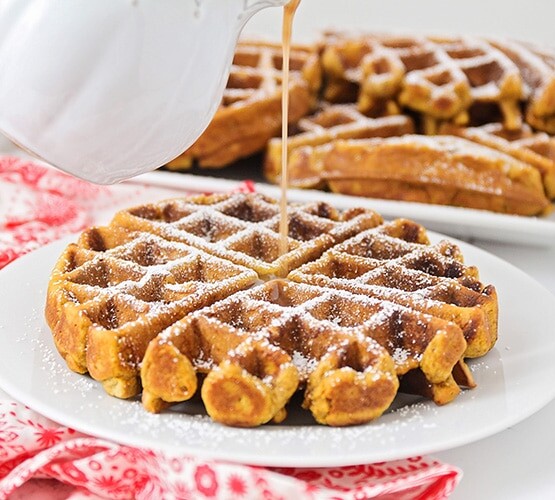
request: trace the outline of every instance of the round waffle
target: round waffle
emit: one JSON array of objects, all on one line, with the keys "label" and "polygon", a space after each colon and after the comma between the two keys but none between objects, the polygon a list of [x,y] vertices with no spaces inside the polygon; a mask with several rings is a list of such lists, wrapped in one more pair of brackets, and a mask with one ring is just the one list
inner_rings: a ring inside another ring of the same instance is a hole
[{"label": "round waffle", "polygon": [[47,292],[46,317],[58,349],[70,368],[99,380],[111,395],[126,398],[142,393],[143,406],[154,413],[199,393],[210,416],[216,421],[235,426],[254,426],[286,418],[286,406],[297,391],[304,392],[303,405],[320,424],[347,425],[371,421],[387,410],[400,389],[432,398],[438,405],[451,401],[463,388],[475,385],[463,358],[482,356],[491,349],[497,337],[497,301],[494,286],[481,284],[477,268],[464,266],[459,248],[445,241],[431,246],[423,227],[406,219],[385,223],[377,213],[363,209],[341,212],[323,202],[289,206],[289,250],[278,259],[278,202],[253,193],[189,197],[144,205],[119,212],[108,226],[89,229],[64,251],[53,271]]}]

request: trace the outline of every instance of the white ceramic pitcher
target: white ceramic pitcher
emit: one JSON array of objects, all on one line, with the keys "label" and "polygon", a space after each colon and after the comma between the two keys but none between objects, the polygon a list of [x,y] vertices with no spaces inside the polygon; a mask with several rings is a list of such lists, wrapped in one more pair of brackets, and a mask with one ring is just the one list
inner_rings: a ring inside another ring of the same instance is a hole
[{"label": "white ceramic pitcher", "polygon": [[28,151],[62,170],[91,181],[104,184],[113,183],[157,168],[180,154],[200,135],[217,109],[226,83],[238,35],[246,22],[253,14],[264,7],[283,5],[287,0],[1,0],[0,5],[0,131]]}]

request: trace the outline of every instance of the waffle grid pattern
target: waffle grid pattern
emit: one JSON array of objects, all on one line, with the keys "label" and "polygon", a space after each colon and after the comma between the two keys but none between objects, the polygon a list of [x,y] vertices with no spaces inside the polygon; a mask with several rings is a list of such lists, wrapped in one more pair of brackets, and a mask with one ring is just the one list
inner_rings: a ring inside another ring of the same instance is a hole
[{"label": "waffle grid pattern", "polygon": [[404,219],[386,223],[377,213],[359,208],[343,212],[323,203],[289,206],[290,236],[289,252],[274,261],[274,245],[262,244],[262,235],[269,235],[277,246],[277,201],[255,194],[201,195],[140,206],[118,212],[108,226],[90,229],[64,251],[51,276],[45,313],[58,349],[71,369],[100,380],[108,393],[123,399],[141,394],[145,408],[155,412],[199,394],[211,418],[228,425],[254,426],[286,418],[286,406],[297,391],[304,391],[304,405],[319,424],[346,425],[368,422],[380,416],[391,404],[400,388],[444,404],[454,399],[462,388],[475,385],[464,358],[483,356],[495,343],[497,331],[497,304],[494,287],[481,284],[477,268],[465,266],[457,246],[443,241],[431,246],[423,227]]}]

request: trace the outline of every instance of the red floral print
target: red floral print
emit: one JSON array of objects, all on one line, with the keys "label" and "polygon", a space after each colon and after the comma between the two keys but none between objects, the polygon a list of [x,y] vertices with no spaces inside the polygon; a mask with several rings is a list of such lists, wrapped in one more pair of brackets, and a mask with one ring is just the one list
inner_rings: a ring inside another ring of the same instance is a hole
[{"label": "red floral print", "polygon": [[247,488],[245,480],[240,476],[233,474],[228,479],[227,486],[229,490],[235,497],[239,497],[244,496],[247,492]]},{"label": "red floral print", "polygon": [[200,465],[196,470],[194,476],[197,490],[203,494],[208,497],[215,497],[216,493],[218,489],[218,483],[216,475],[214,471],[210,466],[206,465]]},{"label": "red floral print", "polygon": [[294,473],[294,477],[301,480],[309,482],[317,480],[321,478],[322,474],[316,470],[312,469],[304,469],[302,470],[298,470]]},{"label": "red floral print", "polygon": [[0,429],[0,444],[2,443],[6,443],[13,442],[19,436],[15,433],[8,430],[4,430]]},{"label": "red floral print", "polygon": [[42,427],[39,423],[38,429],[35,433],[37,442],[40,447],[43,448],[49,447],[61,441],[64,433],[58,429],[46,428]]}]

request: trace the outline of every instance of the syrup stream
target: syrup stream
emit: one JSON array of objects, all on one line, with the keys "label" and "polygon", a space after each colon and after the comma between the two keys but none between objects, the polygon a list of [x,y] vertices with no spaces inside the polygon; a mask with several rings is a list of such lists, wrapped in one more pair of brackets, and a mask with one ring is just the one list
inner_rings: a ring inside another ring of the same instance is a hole
[{"label": "syrup stream", "polygon": [[288,183],[287,152],[289,93],[289,63],[291,38],[293,18],[296,10],[301,0],[290,0],[284,7],[282,31],[282,121],[281,180],[280,217],[279,232],[280,236],[279,255],[284,255],[288,250],[288,230],[287,207],[287,191]]}]

